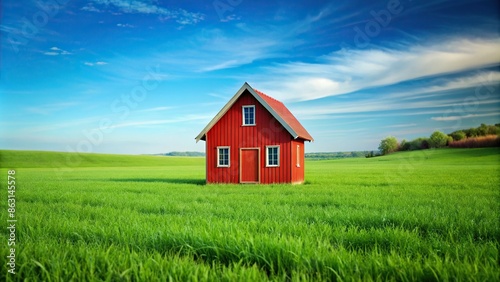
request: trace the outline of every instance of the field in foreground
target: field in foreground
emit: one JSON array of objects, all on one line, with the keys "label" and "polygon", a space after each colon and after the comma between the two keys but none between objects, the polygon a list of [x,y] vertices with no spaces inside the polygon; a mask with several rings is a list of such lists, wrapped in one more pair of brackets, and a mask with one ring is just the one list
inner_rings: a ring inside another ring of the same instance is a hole
[{"label": "field in foreground", "polygon": [[7,220],[7,169],[16,169],[16,275],[8,274],[4,262],[0,275],[1,280],[56,281],[196,281],[212,280],[233,281],[366,280],[391,281],[443,281],[452,280],[475,281],[500,281],[499,263],[500,235],[499,219],[500,149],[447,149],[398,153],[380,158],[306,162],[306,185],[204,185],[204,158],[194,158],[98,155],[77,156],[60,153],[9,151],[0,151],[1,194],[0,211],[1,233],[0,256],[5,259],[9,254]]}]

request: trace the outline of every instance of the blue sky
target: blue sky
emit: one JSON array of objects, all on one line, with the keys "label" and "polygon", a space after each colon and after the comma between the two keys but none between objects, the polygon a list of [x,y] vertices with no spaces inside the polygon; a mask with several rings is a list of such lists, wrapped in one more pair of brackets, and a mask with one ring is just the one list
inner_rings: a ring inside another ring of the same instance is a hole
[{"label": "blue sky", "polygon": [[237,0],[181,1],[141,0],[56,0],[26,1],[2,0],[0,83],[0,148],[134,154],[192,150],[204,151],[204,142],[195,143],[194,138],[245,82],[285,103],[316,140],[306,145],[307,152],[363,150],[376,150],[381,139],[392,134],[400,140],[429,136],[435,129],[448,133],[458,129],[500,122],[500,65],[499,1],[430,0],[346,1],[259,1]]}]

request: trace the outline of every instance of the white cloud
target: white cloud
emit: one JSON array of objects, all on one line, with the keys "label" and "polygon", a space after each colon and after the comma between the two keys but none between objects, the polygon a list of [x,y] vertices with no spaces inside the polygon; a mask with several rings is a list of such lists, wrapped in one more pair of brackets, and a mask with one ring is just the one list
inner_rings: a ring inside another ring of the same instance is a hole
[{"label": "white cloud", "polygon": [[[318,106],[294,107],[292,112],[297,115],[300,119],[304,118],[311,119],[324,119],[329,116],[336,115],[340,115],[364,113],[373,113],[378,112],[376,116],[397,116],[420,115],[437,114],[446,113],[448,109],[452,110],[456,107],[461,105],[464,106],[464,97],[457,97],[438,100],[414,101],[409,101],[394,99],[382,96],[376,98],[353,101],[323,104]],[[485,100],[474,100],[474,106],[485,105],[491,105],[500,102],[500,99],[487,99]],[[376,114],[362,115],[356,117],[372,117]],[[399,111],[396,113],[389,113],[392,111]],[[407,112],[402,113],[403,109]]]},{"label": "white cloud", "polygon": [[[444,116],[431,118],[436,121],[454,120],[453,113],[458,114],[463,110],[474,111],[475,116],[469,115],[465,118],[480,117],[484,114],[491,112],[491,108],[500,102],[497,93],[500,80],[500,72],[479,72],[472,75],[447,79],[441,78],[428,81],[431,86],[426,85],[407,89],[399,87],[390,91],[376,92],[369,95],[362,95],[357,99],[348,99],[336,98],[334,102],[317,101],[313,102],[314,106],[301,103],[291,105],[292,112],[300,119],[317,120],[323,120],[331,118],[343,118],[389,117],[432,115],[442,115]],[[469,89],[459,95],[454,94],[448,90]]]},{"label": "white cloud", "polygon": [[[331,96],[340,95],[369,88],[391,85],[419,78],[438,76],[486,67],[495,65],[500,63],[500,39],[477,39],[457,38],[450,41],[411,46],[399,49],[344,50],[338,51],[323,57],[320,63],[311,63],[295,62],[277,65],[267,69],[266,75],[256,77],[263,89],[269,89],[269,94],[281,100],[311,100]],[[457,81],[447,86],[440,86],[446,88],[463,87],[474,82],[475,78],[469,80]],[[437,87],[428,91],[436,91]]]},{"label": "white cloud", "polygon": [[[458,89],[473,87],[485,87],[486,91],[493,93],[498,86],[498,82],[500,82],[500,72],[496,71],[491,71],[487,72],[478,72],[477,74],[470,76],[457,78],[450,80],[445,83],[441,85],[436,85],[425,88],[420,90],[419,92],[424,93],[443,91]],[[481,89],[478,89],[478,91],[485,92]]]},{"label": "white cloud", "polygon": [[165,106],[161,107],[158,107],[150,108],[142,110],[139,111],[141,112],[148,112],[165,111],[170,110],[174,108],[175,107],[170,107]]},{"label": "white cloud", "polygon": [[49,52],[45,52],[43,53],[44,55],[55,56],[59,55],[59,53],[57,52],[47,51]]},{"label": "white cloud", "polygon": [[407,124],[397,124],[393,125],[385,126],[385,128],[404,128],[417,126],[417,124],[415,123],[409,123]]},{"label": "white cloud", "polygon": [[82,64],[89,66],[102,65],[106,65],[109,63],[101,61],[96,61],[98,62],[85,62]]},{"label": "white cloud", "polygon": [[[161,21],[173,19],[178,23],[182,25],[188,25],[195,24],[203,20],[204,20],[205,16],[203,14],[190,12],[182,9],[168,9],[151,3],[147,3],[142,1],[136,0],[93,0],[94,3],[108,7],[111,6],[118,8],[120,12],[130,14],[138,13],[143,14],[147,14],[158,15]],[[96,8],[92,5],[89,4],[83,8],[83,10],[97,12],[101,12],[101,9]]]},{"label": "white cloud", "polygon": [[[280,48],[286,45],[287,39],[280,40],[277,36],[273,34],[269,36],[255,35],[246,33],[241,37],[236,37],[228,36],[220,30],[215,29],[213,30],[206,30],[196,38],[197,44],[200,51],[195,54],[182,56],[179,58],[184,58],[188,57],[195,60],[194,65],[197,65],[198,71],[202,72],[206,72],[236,67],[254,62],[256,60],[277,56]],[[234,48],[234,42],[239,42],[238,48]]]},{"label": "white cloud", "polygon": [[91,12],[97,12],[99,13],[104,12],[94,7],[92,4],[88,3],[87,5],[81,8],[81,10]]},{"label": "white cloud", "polygon": [[494,112],[496,113],[473,114],[461,115],[448,116],[432,117],[431,118],[432,120],[437,121],[453,121],[470,118],[486,117],[491,116],[495,116],[500,117],[500,113]]},{"label": "white cloud", "polygon": [[71,52],[64,50],[58,47],[54,47],[56,46],[49,48],[50,51],[43,52],[44,55],[53,56],[64,55],[68,55],[72,54]]},{"label": "white cloud", "polygon": [[136,26],[129,24],[124,24],[118,23],[117,26],[120,27],[133,28]]},{"label": "white cloud", "polygon": [[236,14],[232,14],[227,16],[223,18],[222,17],[220,21],[223,22],[228,22],[238,20],[242,19],[241,18],[241,17],[234,15]]}]

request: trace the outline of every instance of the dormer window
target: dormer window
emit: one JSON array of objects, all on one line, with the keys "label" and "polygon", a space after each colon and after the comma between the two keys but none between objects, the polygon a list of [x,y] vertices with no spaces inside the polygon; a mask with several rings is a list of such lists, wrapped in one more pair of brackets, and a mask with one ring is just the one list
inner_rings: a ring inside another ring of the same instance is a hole
[{"label": "dormer window", "polygon": [[242,109],[243,126],[248,126],[255,125],[255,107],[254,105],[251,105],[247,106],[243,106]]}]

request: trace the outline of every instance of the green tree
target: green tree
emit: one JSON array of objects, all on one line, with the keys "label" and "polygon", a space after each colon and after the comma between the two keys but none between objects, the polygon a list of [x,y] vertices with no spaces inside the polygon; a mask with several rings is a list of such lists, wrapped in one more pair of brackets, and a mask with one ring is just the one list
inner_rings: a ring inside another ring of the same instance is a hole
[{"label": "green tree", "polygon": [[400,142],[399,149],[399,151],[409,151],[410,149],[410,144],[411,146],[410,142],[409,142],[404,139]]},{"label": "green tree", "polygon": [[488,128],[486,124],[482,123],[480,126],[480,127],[477,128],[478,136],[483,136],[487,135],[488,131]]},{"label": "green tree", "polygon": [[497,126],[493,125],[489,125],[488,127],[487,134],[490,135],[496,135],[500,134],[500,128]]},{"label": "green tree", "polygon": [[431,148],[441,148],[446,146],[448,139],[448,135],[445,134],[439,131],[435,131],[430,137],[428,141]]},{"label": "green tree", "polygon": [[466,138],[466,135],[464,131],[460,130],[461,131],[456,131],[450,134],[453,139],[453,140],[458,141]]},{"label": "green tree", "polygon": [[381,140],[380,144],[378,148],[382,154],[383,155],[389,154],[393,152],[397,151],[398,147],[398,143],[396,138],[392,136],[390,136],[386,138],[382,140]]},{"label": "green tree", "polygon": [[447,141],[446,146],[448,146],[454,141],[453,137],[452,137],[448,135],[447,137]]},{"label": "green tree", "polygon": [[409,149],[410,151],[417,150],[428,149],[429,147],[427,138],[425,138],[419,137],[421,138],[417,138],[409,142]]}]

